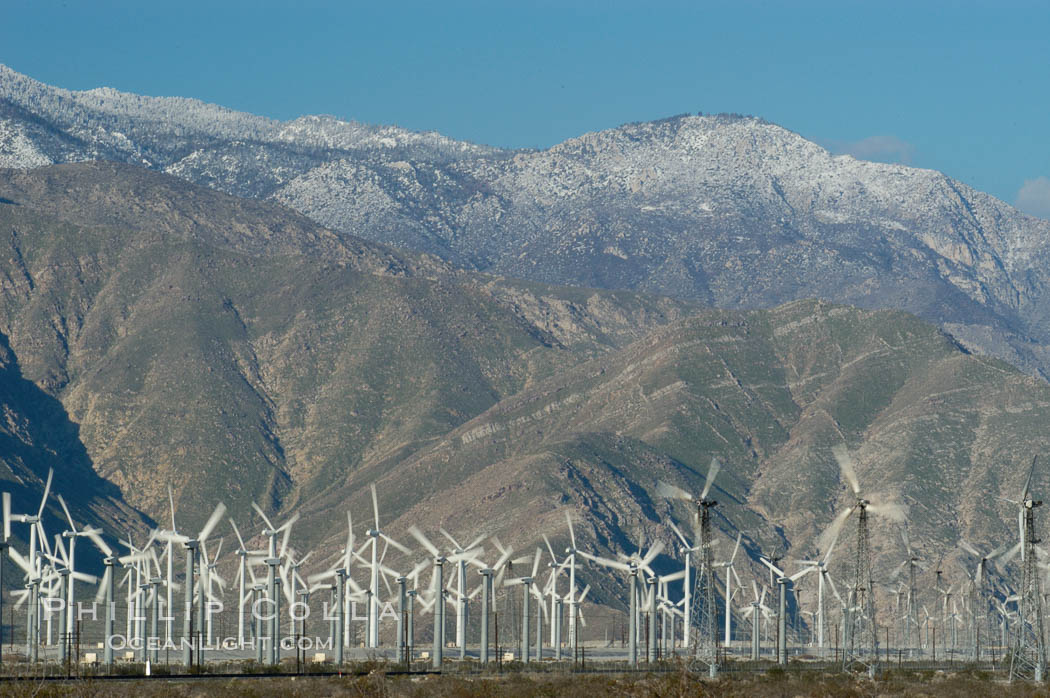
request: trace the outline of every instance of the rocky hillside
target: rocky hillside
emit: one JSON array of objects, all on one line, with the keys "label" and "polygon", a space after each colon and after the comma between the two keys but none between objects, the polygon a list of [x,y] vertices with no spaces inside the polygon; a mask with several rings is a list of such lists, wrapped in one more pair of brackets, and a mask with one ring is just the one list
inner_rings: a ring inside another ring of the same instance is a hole
[{"label": "rocky hillside", "polygon": [[[1047,449],[1050,387],[996,360],[971,356],[940,330],[902,312],[868,311],[808,300],[752,312],[709,310],[664,297],[529,284],[451,268],[437,260],[338,235],[281,206],[233,197],[127,164],[90,163],[0,172],[0,333],[7,337],[4,364],[32,406],[11,410],[8,433],[26,430],[3,456],[14,472],[41,472],[25,444],[49,450],[61,477],[160,519],[168,483],[175,486],[180,519],[199,524],[219,498],[245,523],[253,500],[278,514],[298,511],[297,546],[341,545],[346,508],[361,522],[370,510],[368,483],[378,482],[384,530],[403,538],[408,524],[467,533],[494,533],[520,549],[536,545],[543,531],[564,542],[564,511],[574,513],[583,545],[603,553],[631,551],[639,538],[671,541],[668,516],[688,527],[689,510],[654,496],[658,478],[697,490],[713,454],[727,461],[717,487],[719,527],[729,537],[743,530],[747,550],[811,554],[816,535],[844,502],[845,490],[829,448],[844,441],[856,454],[861,482],[873,495],[911,505],[913,537],[925,558],[939,557],[963,535],[979,543],[1010,535],[1013,514],[999,496],[1015,496],[1031,455]],[[896,528],[879,526],[874,546],[884,562],[902,554]],[[594,576],[597,602],[615,598],[615,578]],[[1037,489],[1050,484],[1050,470],[1037,478]]]},{"label": "rocky hillside", "polygon": [[811,296],[871,308],[902,308],[939,325],[969,348],[1003,358],[1028,371],[1048,375],[1050,361],[1046,295],[1050,222],[1025,216],[1008,205],[937,172],[835,156],[798,135],[758,119],[723,116],[683,116],[585,135],[543,151],[504,151],[389,127],[372,127],[318,116],[282,123],[186,99],[141,97],[108,89],[72,92],[47,86],[0,66],[0,165],[27,167],[101,158],[139,164],[234,194],[280,201],[340,233],[432,253],[460,267],[544,282],[602,288],[643,290],[728,308],[764,307]]},{"label": "rocky hillside", "polygon": [[644,335],[647,329],[681,316],[687,306],[667,299],[615,293],[537,288],[449,270],[440,262],[332,234],[299,214],[272,204],[239,199],[140,168],[104,163],[0,171],[0,228],[7,251],[0,266],[0,326],[26,380],[62,402],[96,471],[121,489],[130,503],[156,516],[163,512],[169,482],[191,518],[205,517],[218,491],[234,511],[246,512],[254,499],[276,509],[343,481],[365,463],[417,448],[558,368],[588,359]]}]

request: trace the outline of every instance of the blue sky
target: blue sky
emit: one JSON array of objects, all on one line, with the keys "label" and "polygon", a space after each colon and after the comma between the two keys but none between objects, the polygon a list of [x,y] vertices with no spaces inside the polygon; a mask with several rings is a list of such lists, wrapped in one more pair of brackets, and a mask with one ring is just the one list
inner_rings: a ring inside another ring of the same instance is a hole
[{"label": "blue sky", "polygon": [[438,131],[457,138],[505,146],[545,147],[587,131],[687,112],[733,112],[759,115],[841,152],[935,169],[1050,218],[1050,2],[730,2],[708,3],[533,2],[326,3],[310,2],[144,2],[4,0],[0,33],[0,62],[42,81],[76,90],[104,85],[142,94],[188,96],[282,119],[310,113]]}]

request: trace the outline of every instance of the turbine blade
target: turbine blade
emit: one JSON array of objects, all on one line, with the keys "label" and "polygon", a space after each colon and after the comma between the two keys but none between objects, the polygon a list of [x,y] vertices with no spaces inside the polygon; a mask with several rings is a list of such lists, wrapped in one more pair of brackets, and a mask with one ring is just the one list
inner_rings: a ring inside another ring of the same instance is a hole
[{"label": "turbine blade", "polygon": [[4,534],[4,539],[5,543],[10,537],[11,533],[11,496],[9,492],[6,491],[2,493],[3,520]]},{"label": "turbine blade", "polygon": [[42,516],[50,490],[53,478],[53,468],[49,468],[49,471],[43,495],[37,515],[38,518]]},{"label": "turbine blade", "polygon": [[999,562],[1003,565],[1009,564],[1017,555],[1021,549],[1021,543],[1019,542],[1012,546],[999,558]]},{"label": "turbine blade", "polygon": [[455,550],[456,549],[462,549],[461,547],[453,536],[443,528],[439,528],[439,533],[451,542]]},{"label": "turbine blade", "polygon": [[566,510],[565,514],[570,534],[571,544],[574,551],[577,546],[572,523],[572,519],[568,510]]},{"label": "turbine blade", "polygon": [[728,563],[730,565],[732,565],[734,561],[740,546],[742,536],[742,532],[738,532],[738,534],[734,548],[731,556]]},{"label": "turbine blade", "polygon": [[827,549],[830,556],[830,550],[836,542],[841,530],[849,516],[854,510],[855,506],[850,506],[840,512],[833,520],[829,526],[818,538],[818,547]]},{"label": "turbine blade", "polygon": [[440,553],[438,549],[422,532],[419,528],[412,524],[407,530],[433,557],[440,557]]},{"label": "turbine blade", "polygon": [[230,516],[229,521],[233,529],[238,540],[239,546],[239,550],[246,551],[246,547],[243,540],[238,528],[235,523],[232,517]]},{"label": "turbine blade", "polygon": [[112,567],[107,565],[98,587],[96,594],[95,601],[96,603],[100,603],[104,602],[107,588],[110,580]]},{"label": "turbine blade", "polygon": [[109,545],[105,542],[95,530],[93,529],[85,531],[86,536],[91,540],[104,556],[108,557],[112,556],[113,552]]},{"label": "turbine blade", "polygon": [[656,491],[658,496],[670,499],[682,499],[688,501],[694,501],[693,495],[678,487],[664,481],[658,481]]},{"label": "turbine blade", "polygon": [[551,558],[554,563],[557,563],[557,558],[554,553],[553,549],[547,536],[543,533],[542,537],[545,543]]},{"label": "turbine blade", "polygon": [[770,569],[777,577],[785,577],[787,576],[784,571],[780,569],[764,556],[760,556],[760,562]]},{"label": "turbine blade", "polygon": [[620,561],[603,558],[581,551],[577,551],[579,555],[584,558],[603,566],[624,571],[629,571],[633,568],[628,564]]},{"label": "turbine blade", "polygon": [[227,509],[224,504],[220,502],[215,509],[198,536],[198,540],[202,543],[206,540],[221,519]]},{"label": "turbine blade", "polygon": [[657,541],[649,550],[639,565],[647,568],[651,563],[664,549],[664,545],[662,541]]},{"label": "turbine blade", "polygon": [[842,474],[849,484],[854,494],[859,495],[860,491],[859,483],[854,469],[853,462],[848,450],[844,444],[839,444],[832,448],[833,454],[839,464]]},{"label": "turbine blade", "polygon": [[269,530],[276,530],[276,528],[270,521],[263,511],[256,502],[252,502],[252,506],[255,511],[260,515]]},{"label": "turbine blade", "polygon": [[905,505],[894,503],[885,503],[883,504],[869,504],[867,507],[868,512],[891,520],[900,523],[906,521],[909,508]]},{"label": "turbine blade", "polygon": [[692,547],[687,540],[684,535],[681,531],[673,521],[668,521],[669,525],[676,534],[682,543],[684,547],[688,549]]},{"label": "turbine blade", "polygon": [[286,553],[291,531],[291,524],[297,519],[298,514],[283,525],[284,530],[282,536],[281,543],[279,549],[278,557],[283,559]]},{"label": "turbine blade", "polygon": [[706,499],[713,485],[715,479],[721,468],[721,464],[718,458],[714,457],[710,463],[707,477],[701,497],[701,499]]},{"label": "turbine blade", "polygon": [[167,487],[172,528],[173,531],[178,530],[176,529],[175,514],[175,510],[173,496],[173,491],[170,482]]},{"label": "turbine blade", "polygon": [[370,486],[371,497],[372,501],[375,520],[375,529],[378,530],[380,529],[379,513],[378,508],[377,497],[377,493],[375,483],[371,483]]},{"label": "turbine blade", "polygon": [[15,561],[18,566],[24,570],[26,574],[32,576],[34,573],[28,561],[19,553],[15,547],[11,546],[8,549],[10,558]]},{"label": "turbine blade", "polygon": [[396,541],[384,533],[380,533],[381,536],[386,543],[398,550],[402,553],[406,555],[411,555],[411,550],[407,547]]},{"label": "turbine blade", "polygon": [[1034,471],[1037,461],[1038,455],[1033,457],[1032,462],[1024,488],[1021,499],[1022,503],[1026,500],[1029,494]]},{"label": "turbine blade", "polygon": [[70,529],[74,534],[78,532],[70,514],[69,510],[61,494],[59,492],[56,496],[67,518],[67,520],[70,526]]}]

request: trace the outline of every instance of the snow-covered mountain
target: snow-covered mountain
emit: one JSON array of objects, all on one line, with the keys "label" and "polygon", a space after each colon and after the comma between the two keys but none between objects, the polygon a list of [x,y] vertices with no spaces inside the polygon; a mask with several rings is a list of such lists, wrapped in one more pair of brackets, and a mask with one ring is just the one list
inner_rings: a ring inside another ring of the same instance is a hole
[{"label": "snow-covered mountain", "polygon": [[835,156],[794,133],[758,119],[733,116],[682,116],[587,134],[542,151],[507,151],[456,141],[439,135],[339,121],[330,117],[305,117],[284,123],[186,99],[141,97],[104,88],[79,93],[53,88],[0,66],[0,166],[29,168],[56,162],[104,159],[140,164],[240,196],[277,200],[340,232],[436,254],[463,267],[558,284],[639,289],[729,307],[768,306],[798,298],[817,297],[869,307],[902,308],[940,324],[965,346],[1001,357],[1031,371],[1050,375],[1050,327],[1046,288],[1050,271],[1050,222],[1024,215],[1008,205],[937,172]]}]

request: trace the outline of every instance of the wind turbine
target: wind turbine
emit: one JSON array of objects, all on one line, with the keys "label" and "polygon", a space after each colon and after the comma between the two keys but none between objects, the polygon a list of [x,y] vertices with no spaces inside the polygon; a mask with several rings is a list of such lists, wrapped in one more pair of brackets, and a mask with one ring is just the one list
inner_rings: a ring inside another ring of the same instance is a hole
[{"label": "wind turbine", "polygon": [[981,553],[976,547],[964,539],[960,539],[958,546],[977,559],[972,580],[972,588],[971,611],[973,615],[973,635],[971,639],[974,651],[974,659],[979,662],[980,656],[980,629],[987,622],[988,600],[985,586],[988,564],[992,563],[1004,553],[1009,546],[1009,542],[985,554]]},{"label": "wind turbine", "polygon": [[778,603],[777,662],[781,665],[787,665],[787,622],[786,589],[791,584],[802,577],[814,568],[807,567],[792,575],[788,574],[763,555],[760,560],[776,577],[775,581],[779,588]]},{"label": "wind turbine", "polygon": [[[248,575],[249,557],[263,558],[267,556],[267,550],[248,550],[241,534],[233,518],[228,517],[238,541],[239,546],[235,553],[239,559],[238,571],[235,582],[238,588],[238,647],[245,647],[245,604],[249,602],[250,590],[248,586]],[[171,566],[169,556],[169,578]],[[171,543],[167,543],[170,551]],[[253,578],[252,583],[256,583]]]},{"label": "wind turbine", "polygon": [[818,649],[822,655],[826,639],[827,618],[826,587],[831,580],[829,572],[829,567],[837,536],[835,540],[825,541],[827,546],[825,554],[818,560],[799,560],[800,564],[806,567],[805,572],[817,572],[817,643]]},{"label": "wind turbine", "polygon": [[896,578],[903,569],[907,568],[907,603],[904,618],[904,643],[909,652],[909,657],[913,654],[917,646],[921,645],[921,637],[912,638],[912,627],[918,635],[919,629],[916,585],[915,583],[917,570],[922,568],[919,557],[913,551],[908,530],[907,524],[903,524],[900,529],[902,541],[906,551],[906,558],[890,575],[891,580]]},{"label": "wind turbine", "polygon": [[548,550],[550,558],[548,565],[549,572],[548,581],[544,586],[543,594],[549,598],[550,618],[550,634],[549,643],[555,650],[555,658],[560,660],[561,628],[562,613],[560,609],[563,599],[557,593],[557,584],[558,578],[568,563],[568,558],[559,561],[547,537],[545,533],[542,536]]},{"label": "wind turbine", "polygon": [[[67,506],[61,494],[57,494],[56,496],[66,516],[70,528],[61,535],[69,540],[68,549],[68,558],[67,567],[72,571],[75,567],[75,547],[77,538],[101,534],[101,529],[88,527],[78,530],[74,523]],[[79,577],[74,575],[69,578],[67,591],[66,606],[69,610],[75,608],[75,581],[84,581]],[[70,637],[73,632],[73,613],[67,613],[64,631]]]},{"label": "wind turbine", "polygon": [[468,608],[466,572],[468,561],[484,552],[478,545],[486,538],[484,534],[477,536],[468,546],[463,546],[450,534],[443,528],[439,528],[439,532],[452,544],[448,561],[455,563],[457,571],[455,596],[454,603],[456,611],[456,645],[460,650],[460,659],[465,658],[466,644],[466,633],[468,621]]},{"label": "wind turbine", "polygon": [[850,515],[855,515],[857,523],[851,595],[856,595],[858,603],[862,604],[860,613],[854,613],[852,609],[857,604],[851,599],[847,606],[847,617],[843,647],[843,669],[848,670],[856,663],[866,664],[870,676],[878,672],[878,643],[871,561],[868,519],[870,513],[900,523],[906,520],[906,507],[892,503],[877,504],[862,495],[851,457],[845,446],[840,444],[832,449],[843,476],[851,488],[854,501],[837,515],[822,537],[821,541],[835,541]]},{"label": "wind turbine", "polygon": [[205,587],[204,593],[209,603],[206,609],[206,629],[207,645],[213,645],[213,613],[211,603],[218,600],[213,591],[213,582],[217,583],[221,592],[225,593],[226,582],[216,570],[218,565],[217,561],[221,554],[223,539],[220,538],[217,548],[214,554],[209,557],[205,543],[201,544],[202,563],[201,568],[201,580],[197,583],[203,583]]},{"label": "wind turbine", "polygon": [[1035,509],[1043,504],[1041,500],[1035,500],[1031,493],[1031,485],[1038,456],[1033,459],[1019,502],[1013,502],[1018,506],[1019,542],[1022,564],[1022,582],[1018,594],[1018,610],[1019,620],[1011,662],[1010,679],[1031,677],[1040,682],[1045,675],[1046,655],[1043,610],[1043,601],[1036,564],[1036,548]]},{"label": "wind turbine", "polygon": [[111,548],[98,534],[93,532],[88,534],[89,538],[104,556],[103,563],[105,568],[103,576],[99,583],[95,599],[96,604],[103,600],[105,607],[105,622],[103,635],[104,655],[103,660],[107,667],[111,668],[113,661],[113,645],[112,640],[114,633],[115,609],[113,591],[114,566],[116,562]]},{"label": "wind turbine", "polygon": [[662,542],[658,541],[650,547],[644,556],[640,556],[640,550],[623,560],[614,560],[593,555],[582,551],[577,551],[581,556],[603,566],[627,572],[628,576],[629,600],[628,605],[629,619],[629,662],[631,667],[636,667],[638,660],[639,618],[639,600],[638,575],[640,571],[644,571],[653,577],[657,576],[650,565],[662,551],[664,546]]},{"label": "wind turbine", "polygon": [[687,649],[690,645],[692,609],[692,588],[690,575],[692,571],[691,554],[701,549],[699,545],[692,545],[679,528],[673,521],[669,521],[670,526],[682,544],[680,550],[683,556],[683,597],[679,603],[682,607],[683,619],[683,647]]},{"label": "wind turbine", "polygon": [[766,614],[772,612],[764,603],[767,588],[763,586],[760,595],[757,583],[752,579],[753,600],[743,612],[741,616],[746,617],[750,616],[752,628],[751,629],[751,660],[756,661],[760,659],[761,648],[760,641],[760,614]]},{"label": "wind turbine", "polygon": [[[274,665],[279,664],[280,652],[280,599],[277,587],[279,582],[277,569],[280,565],[285,553],[290,534],[291,527],[299,518],[298,513],[294,514],[279,527],[275,526],[264,513],[257,503],[253,502],[252,506],[267,526],[261,533],[268,538],[268,556],[264,561],[267,566],[267,597],[269,601],[271,617],[267,621],[269,637],[269,662]],[[277,536],[283,534],[279,552],[277,545]]]},{"label": "wind turbine", "polygon": [[365,598],[364,592],[350,575],[349,565],[354,552],[352,547],[353,543],[352,525],[348,530],[348,539],[342,556],[335,566],[323,572],[311,575],[307,577],[311,592],[323,587],[317,584],[322,581],[336,576],[336,580],[330,587],[337,612],[337,617],[333,619],[330,634],[336,654],[335,660],[337,665],[342,665],[346,642],[344,638],[346,632],[347,622],[348,598],[352,595],[347,593],[348,586],[356,597]]},{"label": "wind turbine", "polygon": [[[307,586],[299,571],[312,554],[312,550],[296,560],[297,552],[289,548],[286,555],[287,559],[280,569],[283,590],[289,605],[289,632],[293,637],[296,633],[295,623],[296,619],[292,607],[297,601],[297,596],[302,596],[301,589]],[[308,587],[307,589],[307,597],[305,601],[308,605]]]},{"label": "wind turbine", "polygon": [[578,609],[582,599],[576,599],[577,586],[576,581],[576,564],[577,546],[570,511],[564,511],[569,531],[571,545],[565,549],[566,561],[569,577],[568,603],[569,607],[569,643],[572,648],[573,656],[577,657],[578,646],[577,627]]},{"label": "wind turbine", "polygon": [[410,550],[390,537],[381,530],[376,487],[372,482],[370,487],[375,523],[375,527],[366,532],[371,542],[371,563],[368,607],[367,612],[367,647],[372,648],[379,647],[379,631],[378,627],[379,609],[379,589],[380,565],[378,561],[378,542],[381,538],[387,544],[407,555],[411,554]]},{"label": "wind turbine", "polygon": [[433,563],[432,590],[434,594],[433,604],[434,620],[434,636],[432,660],[434,669],[441,669],[443,662],[444,632],[445,628],[444,622],[445,606],[443,597],[444,593],[443,566],[447,560],[433,543],[413,524],[407,531],[431,554]]},{"label": "wind turbine", "polygon": [[[697,572],[691,601],[694,605],[689,623],[696,629],[697,635],[693,656],[707,664],[712,677],[717,674],[718,652],[717,610],[715,599],[715,585],[713,551],[714,540],[711,525],[711,511],[718,502],[709,498],[715,479],[721,468],[720,460],[715,456],[710,463],[704,487],[699,497],[695,497],[690,493],[678,487],[662,481],[658,483],[657,492],[660,496],[672,499],[680,499],[696,504],[696,520],[700,533],[700,567]],[[732,612],[727,605],[727,612]]]},{"label": "wind turbine", "polygon": [[196,625],[198,637],[194,638],[193,602],[194,578],[200,544],[205,542],[220,521],[226,510],[225,505],[220,501],[195,539],[175,532],[157,531],[155,536],[161,540],[170,540],[174,543],[180,543],[185,547],[186,553],[185,561],[186,567],[184,586],[185,596],[183,634],[183,663],[187,668],[192,665],[194,644],[197,648],[200,659],[203,662],[203,651],[199,636],[203,629],[206,600],[203,585],[198,585],[199,595],[197,612],[198,618]]},{"label": "wind turbine", "polygon": [[[725,569],[725,611],[724,645],[729,648],[732,644],[732,610],[731,599],[733,594],[732,583],[735,576],[739,587],[740,583],[733,565],[741,543],[742,533],[738,532],[733,551],[728,560],[714,564],[715,567],[721,567]],[[681,538],[680,532],[676,531]]]},{"label": "wind turbine", "polygon": [[[542,555],[541,549],[537,547],[534,558],[531,574],[527,576],[504,580],[504,586],[521,585],[523,590],[522,599],[522,634],[521,638],[522,654],[522,663],[530,663],[529,611],[529,598],[532,591],[532,586],[536,580]],[[541,647],[537,647],[537,658],[541,658]]]},{"label": "wind turbine", "polygon": [[[66,547],[62,544],[62,535],[56,535],[55,539],[56,545],[55,551],[57,555],[48,557],[57,568],[67,595],[71,595],[75,580],[90,584],[98,583],[98,577],[80,572],[75,569],[71,552],[67,552]],[[68,603],[63,603],[61,621],[62,634],[70,643],[72,640],[72,632],[73,606]],[[62,645],[62,660],[66,660],[67,642],[60,637]]]},{"label": "wind turbine", "polygon": [[[53,469],[49,469],[43,495],[36,514],[12,514],[10,493],[3,492],[3,505],[5,540],[10,537],[11,522],[15,521],[29,525],[28,569],[29,601],[27,620],[27,645],[30,645],[33,661],[37,660],[39,640],[38,630],[39,614],[39,591],[41,574],[38,565],[38,549],[41,543],[38,539],[38,531],[42,530],[41,520],[53,479]],[[47,545],[45,537],[42,545]],[[8,550],[13,552],[14,548]]]}]

